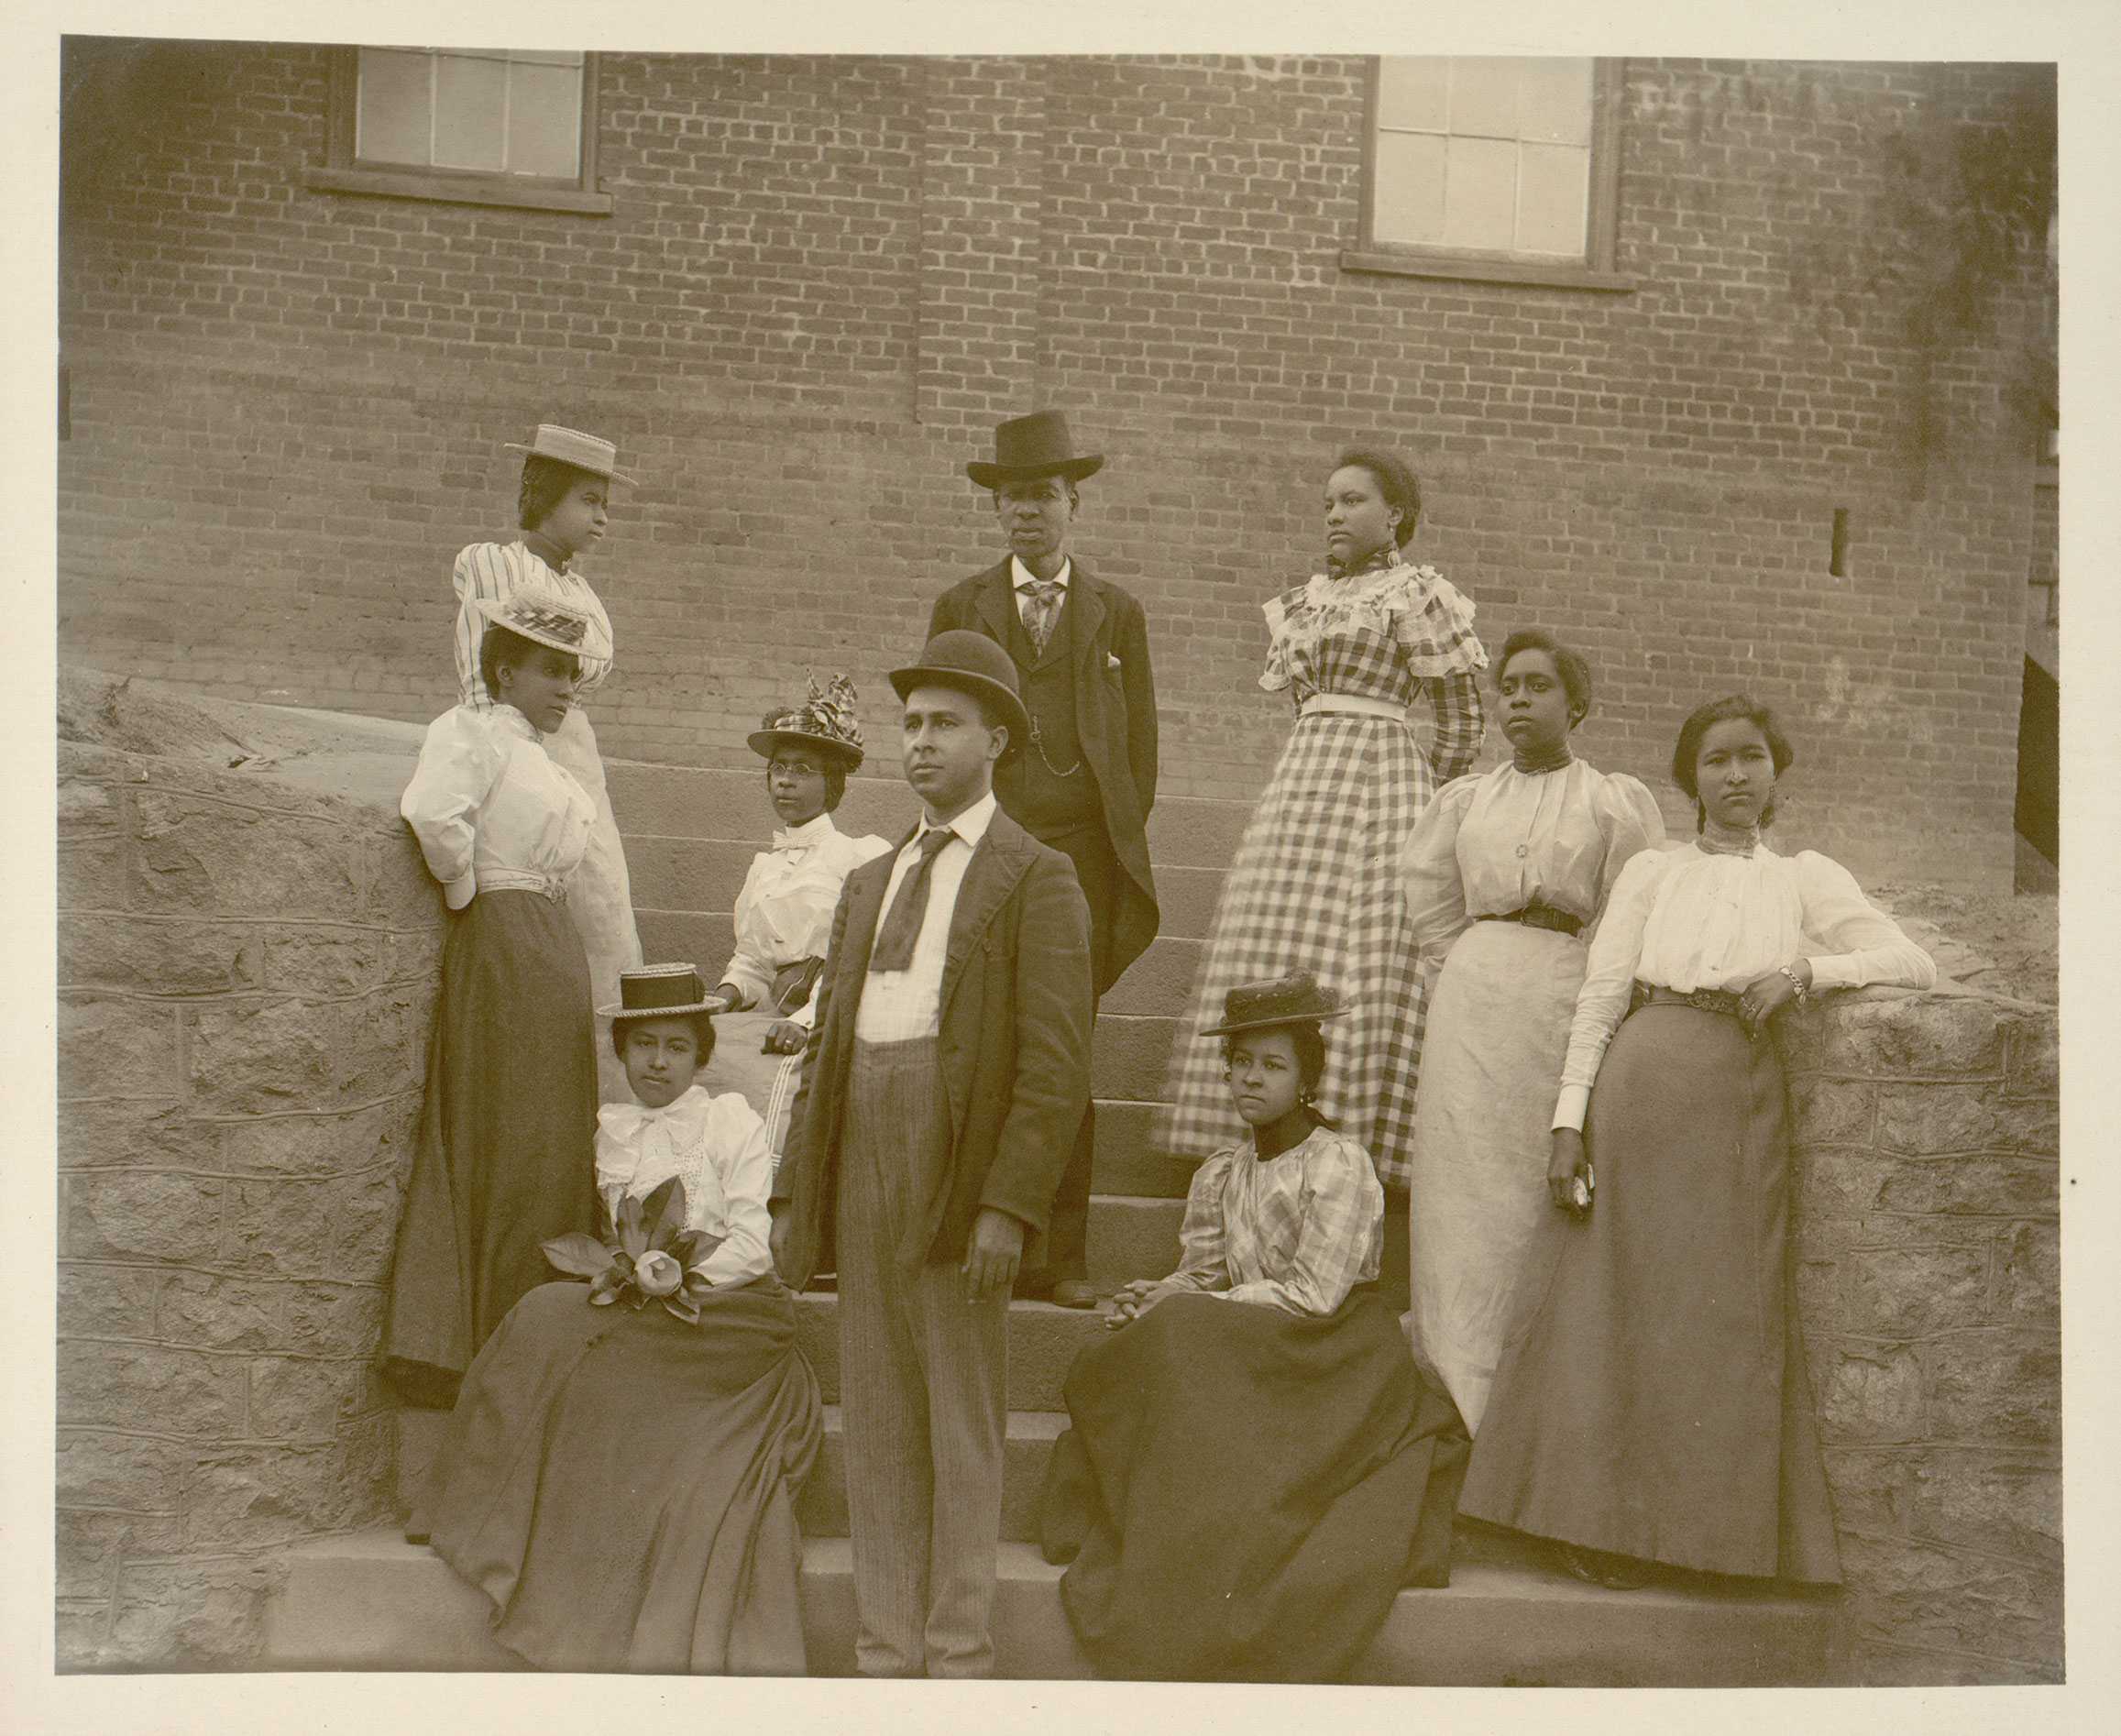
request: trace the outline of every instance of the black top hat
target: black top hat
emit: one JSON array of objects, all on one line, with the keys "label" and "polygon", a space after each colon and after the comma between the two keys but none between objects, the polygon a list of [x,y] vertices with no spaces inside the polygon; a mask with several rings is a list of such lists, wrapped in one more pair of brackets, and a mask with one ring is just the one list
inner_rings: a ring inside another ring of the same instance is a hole
[{"label": "black top hat", "polygon": [[706,986],[693,963],[661,963],[620,972],[621,1002],[596,1009],[599,1016],[617,1021],[720,1010],[720,1001],[709,1001]]},{"label": "black top hat", "polygon": [[812,676],[808,698],[802,705],[778,708],[764,716],[761,728],[746,738],[753,752],[770,759],[785,746],[808,747],[850,770],[859,766],[863,758],[855,688],[845,675],[835,675],[822,690]]},{"label": "black top hat", "polygon": [[1029,717],[1019,697],[1017,666],[1008,654],[997,642],[976,631],[961,629],[945,632],[929,640],[917,664],[892,671],[889,679],[902,702],[915,687],[924,685],[940,685],[973,694],[996,705],[1010,731],[1010,747],[1016,749],[1029,739]]},{"label": "black top hat", "polygon": [[1244,1030],[1291,1024],[1314,1023],[1342,1016],[1351,1009],[1341,1005],[1337,994],[1319,983],[1313,972],[1303,970],[1275,980],[1238,985],[1227,991],[1224,1022],[1203,1030],[1202,1036],[1225,1036]]},{"label": "black top hat", "polygon": [[1042,411],[998,423],[995,434],[995,461],[992,463],[972,462],[965,466],[967,475],[984,489],[997,489],[1008,484],[1055,475],[1071,482],[1084,479],[1099,469],[1104,462],[1102,455],[1076,455],[1063,413],[1056,411]]}]

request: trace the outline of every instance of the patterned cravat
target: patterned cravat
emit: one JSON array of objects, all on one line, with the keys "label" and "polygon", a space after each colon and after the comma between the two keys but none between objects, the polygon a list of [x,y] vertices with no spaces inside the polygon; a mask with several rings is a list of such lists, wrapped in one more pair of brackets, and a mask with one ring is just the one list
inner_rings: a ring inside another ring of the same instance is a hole
[{"label": "patterned cravat", "polygon": [[1034,579],[1017,587],[1018,595],[1025,599],[1024,622],[1037,654],[1043,657],[1057,619],[1065,588],[1058,579]]},{"label": "patterned cravat", "polygon": [[926,915],[935,858],[955,834],[950,829],[934,829],[925,831],[917,842],[921,857],[917,868],[902,882],[876,937],[868,967],[873,972],[906,971],[911,967],[913,951]]}]

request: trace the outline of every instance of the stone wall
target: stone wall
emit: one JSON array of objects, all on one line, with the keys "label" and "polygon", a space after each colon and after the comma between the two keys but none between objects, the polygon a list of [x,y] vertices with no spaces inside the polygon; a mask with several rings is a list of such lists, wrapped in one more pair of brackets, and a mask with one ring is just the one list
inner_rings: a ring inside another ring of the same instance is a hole
[{"label": "stone wall", "polygon": [[1791,1021],[1783,1035],[1797,1127],[1797,1289],[1847,1578],[1845,1634],[1851,1675],[1867,1685],[2060,1682],[2063,1670],[2057,1023],[2054,1007],[1947,989],[1925,997],[1871,991]]},{"label": "stone wall", "polygon": [[61,1669],[240,1665],[255,1647],[276,1547],[299,1537],[386,1519],[393,1433],[371,1369],[401,1186],[415,1128],[441,936],[440,901],[395,808],[418,731],[334,720],[338,741],[260,743],[226,706],[215,717],[106,682],[64,678],[59,765],[58,1662]]}]

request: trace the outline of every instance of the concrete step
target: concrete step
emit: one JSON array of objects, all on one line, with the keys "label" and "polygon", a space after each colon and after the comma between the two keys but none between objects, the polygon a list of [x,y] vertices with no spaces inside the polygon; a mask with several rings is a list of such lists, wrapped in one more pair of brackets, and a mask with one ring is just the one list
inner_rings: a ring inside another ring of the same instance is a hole
[{"label": "concrete step", "polygon": [[[613,809],[622,835],[719,840],[758,840],[767,817],[763,765],[742,770],[668,766],[610,759],[604,764]],[[1159,873],[1164,867],[1225,869],[1235,856],[1252,808],[1251,802],[1172,797],[1158,800],[1148,826],[1150,858]],[[841,830],[896,838],[915,820],[918,805],[905,783],[895,775],[852,776],[833,819]]]},{"label": "concrete step", "polygon": [[[1833,1606],[1786,1594],[1654,1587],[1625,1593],[1581,1584],[1556,1572],[1516,1564],[1472,1561],[1455,1566],[1450,1588],[1401,1592],[1384,1627],[1352,1671],[1353,1679],[1376,1685],[1722,1687],[1802,1686],[1827,1680]],[[284,1578],[267,1607],[265,1670],[504,1670],[522,1666],[490,1638],[489,1602],[425,1548],[409,1544],[390,1530],[319,1539],[287,1552]],[[1009,1543],[998,1551],[995,1632],[997,1676],[1014,1680],[1081,1679],[1092,1676],[1060,1606],[1057,1568],[1028,1544]],[[801,1586],[810,1673],[840,1676],[852,1673],[854,1618],[851,1547],[843,1537],[806,1542]]]}]

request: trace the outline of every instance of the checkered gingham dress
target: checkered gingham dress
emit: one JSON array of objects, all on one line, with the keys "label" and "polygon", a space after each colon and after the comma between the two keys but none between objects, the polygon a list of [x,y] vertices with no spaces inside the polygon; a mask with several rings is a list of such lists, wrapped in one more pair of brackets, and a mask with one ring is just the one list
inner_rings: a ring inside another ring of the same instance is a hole
[{"label": "checkered gingham dress", "polygon": [[[1401,845],[1437,785],[1469,769],[1484,727],[1476,678],[1488,658],[1473,629],[1473,606],[1430,566],[1379,563],[1344,577],[1316,577],[1264,605],[1272,643],[1259,685],[1303,702],[1315,694],[1355,696],[1405,706],[1425,697],[1435,719],[1434,742],[1424,755],[1405,721],[1380,716],[1316,712],[1298,719],[1225,881],[1192,1003],[1195,1031],[1219,1022],[1229,988],[1308,967],[1353,1009],[1324,1027],[1328,1055],[1316,1104],[1368,1150],[1387,1190],[1405,1192],[1425,1007],[1399,876]],[[1201,1159],[1243,1137],[1224,1078],[1219,1039],[1203,1037],[1182,1047],[1173,1066],[1170,1150]]]}]

